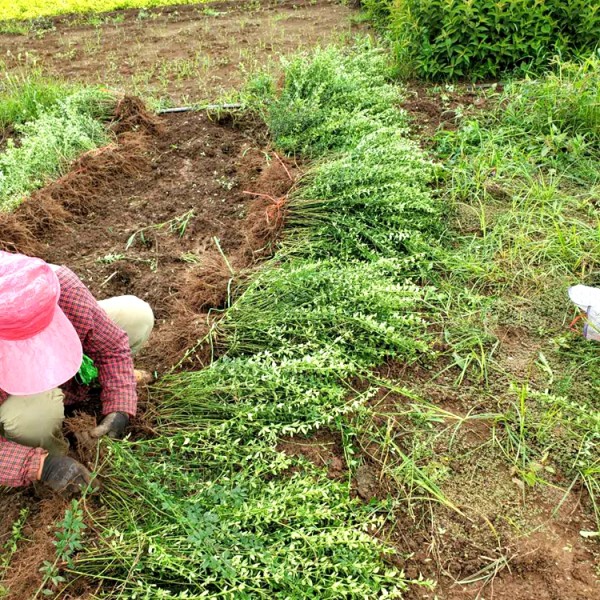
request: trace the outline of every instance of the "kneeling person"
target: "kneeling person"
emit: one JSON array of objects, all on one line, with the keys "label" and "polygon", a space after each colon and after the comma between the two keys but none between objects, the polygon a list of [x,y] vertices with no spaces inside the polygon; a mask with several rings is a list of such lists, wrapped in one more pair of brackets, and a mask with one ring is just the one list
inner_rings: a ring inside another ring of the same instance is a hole
[{"label": "kneeling person", "polygon": [[61,434],[65,404],[72,404],[85,398],[86,390],[75,378],[81,367],[84,354],[92,359],[99,372],[103,420],[89,435],[97,438],[104,435],[120,438],[137,408],[136,380],[132,356],[148,339],[154,324],[154,317],[149,304],[133,296],[122,296],[98,302],[77,276],[66,267],[50,265],[39,259],[0,251],[0,485],[17,487],[41,480],[58,492],[75,490],[90,482],[90,474],[84,466],[65,455],[67,446]]}]

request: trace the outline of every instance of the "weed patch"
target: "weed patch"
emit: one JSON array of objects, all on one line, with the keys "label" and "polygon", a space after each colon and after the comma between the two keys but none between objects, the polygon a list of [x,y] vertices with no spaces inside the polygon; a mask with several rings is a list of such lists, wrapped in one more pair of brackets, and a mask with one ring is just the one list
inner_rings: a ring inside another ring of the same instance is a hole
[{"label": "weed patch", "polygon": [[28,73],[24,75],[12,74],[7,70],[3,76],[0,97],[0,129],[5,129],[14,124],[22,124],[36,119],[43,113],[56,106],[57,103],[73,92],[71,87],[44,79],[38,72]]},{"label": "weed patch", "polygon": [[[597,57],[581,63],[558,63],[556,71],[537,81],[513,82],[497,99],[499,108],[486,118],[466,121],[457,132],[439,132],[437,151],[447,162],[447,196],[454,209],[459,230],[452,240],[453,250],[439,254],[440,268],[446,275],[440,281],[440,289],[446,293],[446,336],[453,358],[452,369],[461,369],[460,380],[473,377],[499,396],[494,440],[525,486],[562,483],[567,493],[576,486],[586,487],[597,517],[599,493],[596,352],[592,344],[576,339],[566,330],[572,314],[567,295],[568,286],[582,282],[598,285],[600,232],[596,203],[600,183],[597,98],[600,71]],[[469,211],[472,217],[473,230],[459,229]],[[581,380],[570,373],[587,374]]]},{"label": "weed patch", "polygon": [[77,92],[57,102],[55,107],[38,115],[35,120],[13,125],[21,137],[20,144],[16,145],[9,140],[5,151],[0,154],[0,210],[11,210],[22,200],[24,195],[42,186],[51,178],[62,173],[72,159],[83,153],[108,142],[109,136],[101,119],[108,116],[113,100],[105,93],[93,89]]}]

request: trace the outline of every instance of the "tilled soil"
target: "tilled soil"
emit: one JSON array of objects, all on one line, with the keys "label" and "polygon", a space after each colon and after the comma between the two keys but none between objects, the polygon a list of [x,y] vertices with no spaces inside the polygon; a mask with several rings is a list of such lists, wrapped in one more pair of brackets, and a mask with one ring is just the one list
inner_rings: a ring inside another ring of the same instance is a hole
[{"label": "tilled soil", "polygon": [[72,82],[95,83],[119,88],[128,93],[167,98],[178,105],[193,100],[213,100],[222,94],[237,89],[245,82],[248,71],[275,67],[279,56],[352,37],[366,28],[351,22],[356,11],[346,3],[329,0],[258,0],[242,2],[238,1],[121,11],[99,15],[64,17],[44,20],[26,35],[0,34],[0,49],[6,68],[13,70],[24,66],[40,68],[48,75]]},{"label": "tilled soil", "polygon": [[[235,115],[212,116],[192,111],[142,123],[121,119],[115,127],[123,129],[114,143],[79,158],[69,174],[32,195],[13,215],[2,215],[0,245],[6,249],[34,254],[54,264],[63,264],[75,271],[98,299],[131,293],[149,302],[155,311],[156,325],[150,346],[139,355],[139,366],[161,373],[179,362],[184,352],[205,336],[215,318],[220,315],[246,271],[270,252],[271,244],[281,224],[281,198],[285,198],[299,172],[297,167],[268,148],[265,128],[252,122],[237,122]],[[136,104],[127,110],[140,109]]]}]

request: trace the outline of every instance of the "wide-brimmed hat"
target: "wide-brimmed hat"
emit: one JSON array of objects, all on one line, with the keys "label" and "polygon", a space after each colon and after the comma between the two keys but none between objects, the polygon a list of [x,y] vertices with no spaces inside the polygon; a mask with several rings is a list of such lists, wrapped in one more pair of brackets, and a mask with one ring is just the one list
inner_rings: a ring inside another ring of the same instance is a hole
[{"label": "wide-brimmed hat", "polygon": [[83,354],[81,342],[72,324],[58,305],[60,294],[60,283],[52,267],[40,259],[0,251],[0,389],[12,395],[27,395],[39,393],[58,387],[73,377],[81,366]]}]

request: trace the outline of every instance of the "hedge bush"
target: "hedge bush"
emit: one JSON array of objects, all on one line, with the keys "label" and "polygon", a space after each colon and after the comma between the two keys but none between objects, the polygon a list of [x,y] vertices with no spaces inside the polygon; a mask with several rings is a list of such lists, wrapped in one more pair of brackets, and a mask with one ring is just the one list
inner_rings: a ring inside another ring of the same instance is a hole
[{"label": "hedge bush", "polygon": [[363,0],[363,4],[372,17],[388,28],[396,50],[398,62],[404,74],[413,74],[433,80],[468,78],[474,80],[498,77],[503,72],[517,70],[536,72],[543,70],[554,56],[571,57],[594,52],[600,40],[600,0]]}]

